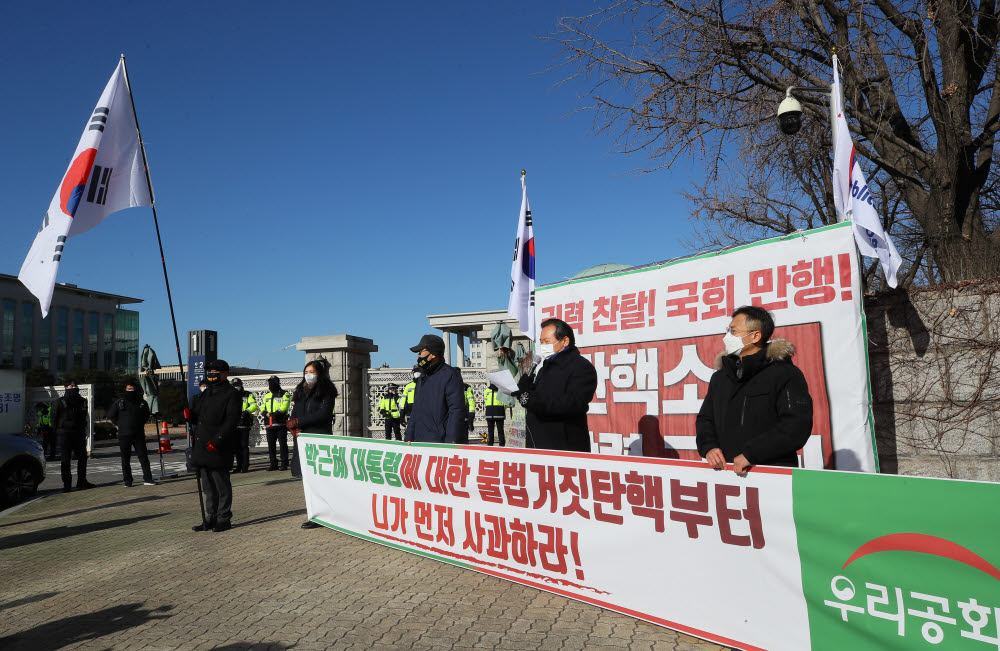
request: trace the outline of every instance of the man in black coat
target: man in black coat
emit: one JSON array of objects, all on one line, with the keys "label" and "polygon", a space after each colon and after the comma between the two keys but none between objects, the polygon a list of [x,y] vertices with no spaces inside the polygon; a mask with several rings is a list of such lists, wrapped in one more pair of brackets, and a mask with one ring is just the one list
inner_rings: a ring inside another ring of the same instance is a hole
[{"label": "man in black coat", "polygon": [[422,375],[416,380],[415,401],[407,423],[404,438],[406,442],[468,443],[467,410],[460,372],[444,362],[444,342],[441,337],[431,334],[423,336],[418,344],[409,350],[418,353],[417,365]]},{"label": "man in black coat", "polygon": [[571,326],[558,318],[543,321],[536,354],[543,359],[533,373],[523,375],[518,384],[519,391],[514,395],[526,409],[526,424],[525,447],[532,448],[587,452],[591,451],[591,439],[587,422],[587,412],[597,386],[597,374],[594,366],[581,355],[575,345],[575,336]]},{"label": "man in black coat", "polygon": [[756,306],[743,306],[735,311],[724,339],[726,351],[718,356],[706,396],[696,420],[696,441],[699,452],[714,469],[721,470],[730,461],[736,473],[743,474],[753,465],[798,466],[797,451],[806,444],[812,429],[812,402],[803,373],[790,361],[795,349],[787,340],[768,341],[774,330],[773,316],[764,309]]},{"label": "man in black coat", "polygon": [[77,459],[77,490],[89,489],[95,486],[86,480],[87,457],[86,442],[86,434],[88,418],[87,400],[81,396],[76,382],[70,379],[65,386],[65,394],[53,403],[51,419],[58,439],[61,456],[61,473],[64,487],[63,492],[72,491],[71,456],[75,455]]},{"label": "man in black coat", "polygon": [[150,416],[150,409],[141,392],[137,381],[131,378],[126,381],[124,397],[114,401],[107,414],[108,419],[116,425],[118,441],[121,456],[123,483],[125,487],[131,487],[133,483],[133,476],[130,462],[132,449],[134,449],[142,471],[144,485],[156,485],[152,477],[145,439],[145,426]]},{"label": "man in black coat", "polygon": [[237,436],[236,429],[242,413],[242,400],[240,394],[228,381],[229,366],[223,359],[206,364],[206,378],[208,386],[191,408],[191,421],[196,425],[193,445],[192,464],[200,475],[205,495],[206,521],[192,528],[196,531],[203,531],[210,528],[217,533],[230,529],[232,496],[232,487],[229,473]]}]

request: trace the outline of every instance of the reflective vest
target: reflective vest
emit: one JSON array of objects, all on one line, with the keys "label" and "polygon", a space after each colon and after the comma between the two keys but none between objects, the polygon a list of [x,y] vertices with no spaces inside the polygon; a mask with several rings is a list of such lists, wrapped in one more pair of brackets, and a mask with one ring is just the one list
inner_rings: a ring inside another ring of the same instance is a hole
[{"label": "reflective vest", "polygon": [[252,393],[246,391],[246,395],[243,400],[242,407],[242,411],[252,414],[258,412],[258,406],[254,397]]},{"label": "reflective vest", "polygon": [[498,406],[503,407],[506,406],[496,398],[496,392],[489,388],[486,388],[484,392],[484,407]]},{"label": "reflective vest", "polygon": [[261,411],[265,418],[266,424],[273,421],[275,425],[280,425],[286,422],[290,406],[291,398],[290,392],[285,392],[275,400],[274,395],[270,391],[264,395],[260,404]]},{"label": "reflective vest", "polygon": [[399,406],[400,410],[406,412],[404,411],[408,408],[412,409],[415,397],[416,381],[414,380],[404,386],[402,397]]},{"label": "reflective vest", "polygon": [[467,408],[469,412],[475,412],[476,408],[474,396],[473,391],[471,387],[465,390],[465,396],[467,404]]},{"label": "reflective vest", "polygon": [[379,409],[381,413],[390,415],[394,419],[399,419],[400,417],[399,403],[398,399],[390,396],[385,396],[379,400]]},{"label": "reflective vest", "polygon": [[47,406],[43,411],[39,412],[38,421],[38,425],[41,427],[51,427],[51,422],[50,411]]}]

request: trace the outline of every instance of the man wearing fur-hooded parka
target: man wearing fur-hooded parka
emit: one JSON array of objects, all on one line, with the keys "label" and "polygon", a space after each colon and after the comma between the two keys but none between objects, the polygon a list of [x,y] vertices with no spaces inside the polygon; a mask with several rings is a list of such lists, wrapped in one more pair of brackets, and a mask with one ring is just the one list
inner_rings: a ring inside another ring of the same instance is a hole
[{"label": "man wearing fur-hooded parka", "polygon": [[731,462],[736,473],[743,474],[753,465],[798,466],[797,451],[806,444],[812,429],[812,402],[804,375],[791,361],[795,346],[783,339],[769,341],[775,326],[770,312],[758,306],[744,306],[735,311],[724,339],[726,350],[718,356],[707,394],[696,420],[696,439],[699,452],[714,469],[724,469],[727,462]]}]

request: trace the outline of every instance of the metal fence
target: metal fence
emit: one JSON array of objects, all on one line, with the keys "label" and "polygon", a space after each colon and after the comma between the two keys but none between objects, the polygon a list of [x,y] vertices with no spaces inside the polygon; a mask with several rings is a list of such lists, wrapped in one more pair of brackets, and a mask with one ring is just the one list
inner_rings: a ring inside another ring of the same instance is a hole
[{"label": "metal fence", "polygon": [[[378,439],[385,439],[384,418],[378,413],[378,402],[383,396],[389,384],[397,384],[401,397],[403,387],[413,379],[412,368],[384,368],[380,369],[367,369],[367,404],[369,416],[367,422],[367,436]],[[469,435],[470,442],[478,442],[485,439],[487,430],[484,407],[484,392],[488,385],[484,368],[460,368],[463,381],[472,388],[476,406],[476,414],[473,431]]]}]

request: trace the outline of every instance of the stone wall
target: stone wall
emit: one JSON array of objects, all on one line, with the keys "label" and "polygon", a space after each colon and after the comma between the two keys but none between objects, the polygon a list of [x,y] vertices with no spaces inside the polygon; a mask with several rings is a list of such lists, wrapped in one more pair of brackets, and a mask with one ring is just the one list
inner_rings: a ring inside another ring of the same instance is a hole
[{"label": "stone wall", "polygon": [[1000,283],[992,279],[888,293],[866,298],[873,410],[881,472],[992,481],[1000,481],[1000,373],[997,369],[1000,327]]}]

